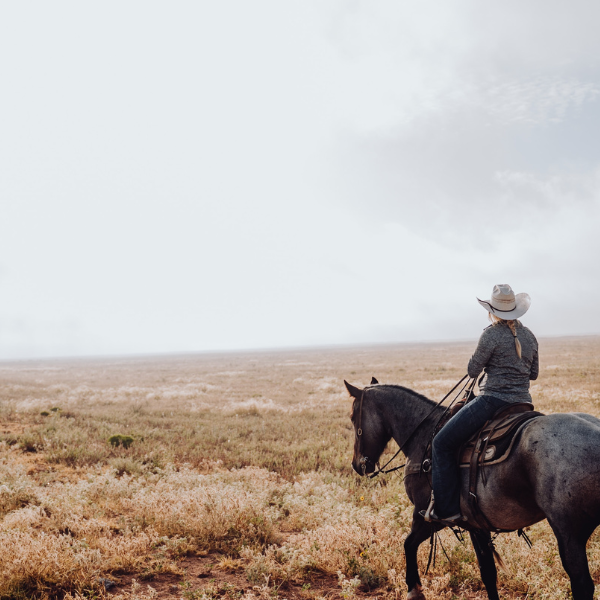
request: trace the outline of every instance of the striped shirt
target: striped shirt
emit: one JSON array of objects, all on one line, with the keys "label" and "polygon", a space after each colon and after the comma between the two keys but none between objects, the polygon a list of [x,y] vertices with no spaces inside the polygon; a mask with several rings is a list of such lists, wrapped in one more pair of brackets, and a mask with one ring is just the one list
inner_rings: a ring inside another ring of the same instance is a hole
[{"label": "striped shirt", "polygon": [[480,395],[489,395],[508,402],[532,402],[529,391],[530,381],[537,379],[539,370],[538,353],[538,343],[532,332],[516,320],[516,327],[517,335],[522,347],[522,358],[518,358],[513,334],[506,322],[500,322],[485,329],[480,338],[476,349],[468,365],[468,375],[473,378],[478,377],[483,370],[486,376],[480,386]]}]

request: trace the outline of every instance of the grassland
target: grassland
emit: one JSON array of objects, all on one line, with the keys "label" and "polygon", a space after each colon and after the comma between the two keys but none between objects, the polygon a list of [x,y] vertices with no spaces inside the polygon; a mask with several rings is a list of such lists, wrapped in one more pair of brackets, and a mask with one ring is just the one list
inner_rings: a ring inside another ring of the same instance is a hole
[{"label": "grassland", "polygon": [[[351,471],[352,433],[343,378],[362,386],[374,375],[382,382],[400,383],[438,400],[463,374],[474,344],[458,343],[365,348],[92,360],[0,362],[0,598],[99,598],[112,595],[115,600],[157,597],[190,598],[303,598],[371,596],[394,599],[405,597],[403,541],[409,529],[411,510],[398,474],[375,480],[363,480]],[[600,337],[541,340],[541,376],[531,389],[537,409],[547,412],[585,411],[600,417]],[[502,535],[496,545],[507,566],[500,576],[500,587],[505,598],[559,599],[567,597],[568,586],[549,527],[544,523],[531,527],[532,551],[514,534]],[[423,581],[428,598],[484,598],[472,549],[446,532],[441,535],[448,558],[442,554]],[[600,582],[600,535],[595,534],[587,547],[594,581]],[[423,545],[420,557],[424,571],[429,547]],[[105,579],[120,584],[107,593]],[[128,436],[133,440],[122,445],[115,436]]]}]

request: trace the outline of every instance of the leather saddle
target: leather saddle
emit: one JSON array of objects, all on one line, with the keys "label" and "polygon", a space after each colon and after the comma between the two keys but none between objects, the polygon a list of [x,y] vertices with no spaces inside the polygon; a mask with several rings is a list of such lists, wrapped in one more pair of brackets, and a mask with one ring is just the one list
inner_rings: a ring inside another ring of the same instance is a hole
[{"label": "leather saddle", "polygon": [[477,463],[488,465],[500,463],[508,458],[517,434],[528,421],[543,414],[534,410],[532,403],[513,403],[497,412],[491,420],[487,422],[481,430],[473,436],[461,447],[458,456],[461,468],[468,468],[475,465],[472,459],[476,458]]},{"label": "leather saddle", "polygon": [[[457,459],[461,468],[472,468],[472,474],[476,476],[479,466],[483,465],[487,466],[499,463],[508,458],[519,433],[524,425],[530,420],[544,414],[536,411],[531,403],[513,403],[497,412],[492,419],[462,445],[458,453]],[[429,473],[431,469],[431,446],[429,446],[424,460],[420,463],[414,463],[407,459],[405,470],[405,475],[422,473]],[[451,414],[438,425],[438,430],[447,422]]]}]

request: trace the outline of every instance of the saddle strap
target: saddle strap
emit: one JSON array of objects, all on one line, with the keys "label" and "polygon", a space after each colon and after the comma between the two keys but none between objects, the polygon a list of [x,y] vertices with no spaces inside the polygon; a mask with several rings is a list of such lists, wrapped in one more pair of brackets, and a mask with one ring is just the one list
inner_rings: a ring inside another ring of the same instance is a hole
[{"label": "saddle strap", "polygon": [[[480,430],[477,440],[476,445],[471,456],[471,462],[469,472],[469,485],[468,502],[471,513],[474,519],[480,528],[486,530],[493,530],[493,527],[479,507],[477,495],[477,480],[479,457],[484,455],[482,449],[484,442],[479,436],[481,432]],[[483,425],[482,430],[489,424],[489,421]]]},{"label": "saddle strap", "polygon": [[497,429],[502,426],[503,422],[498,420],[493,427],[492,427],[483,441],[483,447],[480,452],[478,458],[478,463],[481,469],[482,481],[485,487],[487,482],[486,477],[484,463],[485,456],[489,443]]}]

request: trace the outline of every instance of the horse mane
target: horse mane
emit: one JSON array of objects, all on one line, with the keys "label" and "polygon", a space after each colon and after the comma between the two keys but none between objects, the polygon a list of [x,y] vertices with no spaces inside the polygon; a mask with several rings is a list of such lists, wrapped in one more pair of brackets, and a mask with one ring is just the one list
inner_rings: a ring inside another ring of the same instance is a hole
[{"label": "horse mane", "polygon": [[404,392],[420,400],[424,401],[428,404],[433,406],[438,404],[422,394],[411,389],[397,384],[379,384],[375,386],[367,386],[370,387],[379,389],[384,388],[391,388],[391,389]]}]

